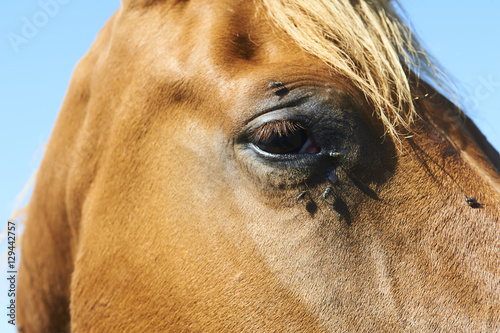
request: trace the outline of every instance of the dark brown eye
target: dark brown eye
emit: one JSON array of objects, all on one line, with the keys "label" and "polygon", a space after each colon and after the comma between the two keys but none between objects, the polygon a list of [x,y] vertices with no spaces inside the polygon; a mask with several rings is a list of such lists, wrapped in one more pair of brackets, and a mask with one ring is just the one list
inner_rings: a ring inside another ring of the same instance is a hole
[{"label": "dark brown eye", "polygon": [[304,127],[298,122],[280,119],[265,124],[256,130],[250,137],[252,143],[262,151],[272,154],[317,154],[320,150],[309,136]]}]

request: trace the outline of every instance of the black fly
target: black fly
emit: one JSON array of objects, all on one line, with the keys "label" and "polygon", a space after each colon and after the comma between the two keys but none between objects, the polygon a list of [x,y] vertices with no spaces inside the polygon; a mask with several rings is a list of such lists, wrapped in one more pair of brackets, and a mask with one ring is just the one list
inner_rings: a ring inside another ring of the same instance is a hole
[{"label": "black fly", "polygon": [[283,84],[283,82],[277,81],[275,82],[270,82],[268,86],[270,88],[276,88],[285,86]]},{"label": "black fly", "polygon": [[473,208],[481,208],[481,204],[478,202],[476,198],[471,197],[467,197],[465,200],[468,205]]}]

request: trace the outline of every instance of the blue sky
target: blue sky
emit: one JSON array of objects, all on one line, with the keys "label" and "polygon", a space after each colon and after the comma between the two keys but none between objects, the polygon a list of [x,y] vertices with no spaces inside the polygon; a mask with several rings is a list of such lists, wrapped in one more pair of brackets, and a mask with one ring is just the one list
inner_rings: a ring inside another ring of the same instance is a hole
[{"label": "blue sky", "polygon": [[[0,171],[2,178],[0,190],[0,225],[4,226],[13,209],[16,197],[37,167],[42,155],[43,145],[47,142],[64,96],[74,67],[90,46],[99,30],[120,4],[119,0],[93,1],[70,0],[6,1],[0,14],[0,112],[2,129],[0,133],[1,156]],[[471,2],[416,0],[401,0],[402,4],[410,16],[413,25],[429,51],[442,65],[461,90],[459,96],[468,113],[495,147],[500,151],[500,19],[500,3],[489,0],[478,0]],[[5,281],[0,286],[0,308],[4,309],[8,302]],[[0,311],[0,332],[14,332],[6,322],[5,316]],[[5,258],[0,258],[0,282],[6,279]],[[5,253],[7,249],[6,242],[1,242],[0,253]],[[17,39],[14,35],[21,36],[24,40]],[[30,26],[35,23],[40,27]]]}]

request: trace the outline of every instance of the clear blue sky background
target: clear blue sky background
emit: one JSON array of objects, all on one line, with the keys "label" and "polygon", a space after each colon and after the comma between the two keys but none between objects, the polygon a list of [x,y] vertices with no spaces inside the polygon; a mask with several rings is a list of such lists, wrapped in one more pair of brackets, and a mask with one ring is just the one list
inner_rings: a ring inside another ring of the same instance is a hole
[{"label": "clear blue sky background", "polygon": [[[1,177],[0,196],[0,226],[4,226],[13,209],[16,197],[37,167],[42,155],[42,146],[47,142],[64,96],[75,64],[89,48],[99,30],[120,4],[118,0],[95,1],[67,0],[44,21],[42,4],[51,0],[34,1],[6,1],[0,14],[0,123],[2,127],[0,134],[1,155],[0,172]],[[500,151],[500,14],[500,3],[489,0],[477,0],[473,2],[417,0],[401,0],[402,5],[406,9],[417,32],[427,47],[461,88],[460,97],[468,113],[495,147]],[[19,45],[17,52],[8,39],[9,33],[21,35],[25,20],[32,22],[35,18],[41,26],[27,38],[26,43]],[[0,257],[0,309],[7,307],[6,269],[6,257]],[[14,332],[7,323],[5,310],[0,310],[0,332]],[[0,242],[0,253],[5,253],[7,249],[6,242]]]}]

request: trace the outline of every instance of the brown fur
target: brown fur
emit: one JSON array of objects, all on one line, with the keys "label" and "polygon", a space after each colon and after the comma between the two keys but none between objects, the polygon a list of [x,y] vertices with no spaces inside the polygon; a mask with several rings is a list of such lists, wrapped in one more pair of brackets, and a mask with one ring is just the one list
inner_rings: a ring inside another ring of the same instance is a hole
[{"label": "brown fur", "polygon": [[[270,25],[271,19],[256,10],[255,2],[227,0],[157,1],[127,0],[103,29],[91,49],[78,65],[41,165],[27,215],[18,285],[18,323],[25,332],[156,332],[243,332],[345,332],[479,332],[500,330],[500,294],[499,157],[467,117],[461,117],[455,106],[415,78],[408,80],[418,116],[411,126],[414,137],[401,139],[401,154],[393,141],[382,139],[388,125],[373,115],[373,102],[357,84],[289,41],[285,32]],[[333,144],[346,154],[340,159],[314,164],[314,169],[299,163],[294,167],[261,160],[250,153],[243,141],[246,126],[278,104],[313,118],[316,109],[317,144]],[[289,93],[279,97],[267,84],[278,81],[286,83]],[[332,165],[339,179],[334,185],[326,179]],[[476,197],[482,208],[471,208],[464,198]],[[295,97],[307,95],[302,110]],[[304,204],[294,199],[305,190]],[[332,186],[331,197],[324,195],[326,186]]]}]

